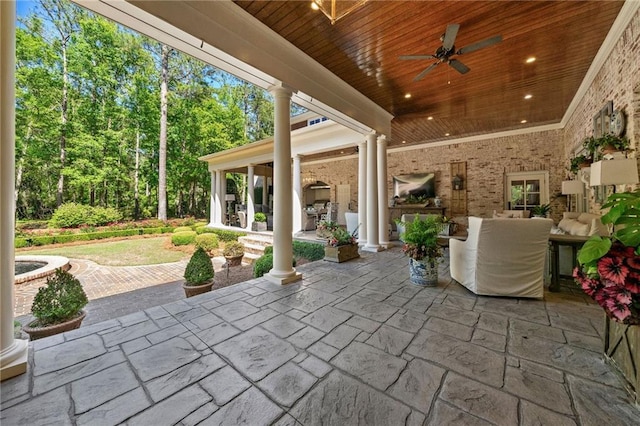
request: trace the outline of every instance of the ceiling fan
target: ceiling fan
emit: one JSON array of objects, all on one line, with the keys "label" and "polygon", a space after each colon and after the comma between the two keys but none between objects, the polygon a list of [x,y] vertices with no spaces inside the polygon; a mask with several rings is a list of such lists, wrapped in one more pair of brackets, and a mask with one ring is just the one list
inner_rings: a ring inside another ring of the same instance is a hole
[{"label": "ceiling fan", "polygon": [[450,57],[457,55],[462,55],[485,48],[502,41],[502,35],[497,35],[489,38],[466,46],[457,50],[456,51],[454,43],[460,26],[459,24],[448,24],[445,32],[441,37],[442,44],[433,55],[403,55],[398,58],[401,60],[414,60],[435,59],[436,61],[425,69],[414,78],[414,82],[422,79],[434,68],[439,64],[445,62],[461,74],[466,73],[471,69],[458,60]]}]

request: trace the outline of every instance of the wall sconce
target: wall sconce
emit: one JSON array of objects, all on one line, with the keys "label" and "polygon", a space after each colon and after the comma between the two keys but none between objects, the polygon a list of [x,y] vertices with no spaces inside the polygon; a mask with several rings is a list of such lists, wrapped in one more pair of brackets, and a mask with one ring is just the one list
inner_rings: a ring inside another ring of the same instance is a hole
[{"label": "wall sconce", "polygon": [[590,186],[629,184],[634,184],[639,182],[638,165],[636,158],[627,158],[625,159],[605,160],[594,162],[591,166]]},{"label": "wall sconce", "polygon": [[452,186],[454,190],[462,190],[463,188],[463,182],[464,182],[463,178],[459,175],[455,175],[452,180]]}]

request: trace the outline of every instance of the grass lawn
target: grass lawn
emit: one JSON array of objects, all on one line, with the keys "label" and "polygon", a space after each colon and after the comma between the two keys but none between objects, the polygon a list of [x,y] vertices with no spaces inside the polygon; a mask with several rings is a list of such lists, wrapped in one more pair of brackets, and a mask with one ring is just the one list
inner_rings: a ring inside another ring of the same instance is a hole
[{"label": "grass lawn", "polygon": [[113,266],[125,266],[157,264],[175,262],[189,256],[187,253],[170,249],[169,237],[163,237],[130,239],[86,244],[61,246],[54,248],[46,248],[35,250],[17,250],[16,255],[58,255],[72,258],[87,259],[102,265]]}]

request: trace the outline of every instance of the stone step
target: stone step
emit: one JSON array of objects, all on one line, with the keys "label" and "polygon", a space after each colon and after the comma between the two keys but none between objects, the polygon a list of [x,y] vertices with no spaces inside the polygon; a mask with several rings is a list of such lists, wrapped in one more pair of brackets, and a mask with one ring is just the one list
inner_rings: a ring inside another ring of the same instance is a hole
[{"label": "stone step", "polygon": [[246,246],[247,244],[258,245],[265,247],[273,244],[273,238],[270,236],[258,235],[254,234],[250,234],[237,239]]},{"label": "stone step", "polygon": [[246,252],[243,258],[243,263],[253,264],[255,261],[257,259],[262,256],[261,254],[259,255],[254,253]]},{"label": "stone step", "polygon": [[265,247],[266,246],[243,242],[245,249],[245,254],[248,253],[255,254],[261,257],[264,253]]}]

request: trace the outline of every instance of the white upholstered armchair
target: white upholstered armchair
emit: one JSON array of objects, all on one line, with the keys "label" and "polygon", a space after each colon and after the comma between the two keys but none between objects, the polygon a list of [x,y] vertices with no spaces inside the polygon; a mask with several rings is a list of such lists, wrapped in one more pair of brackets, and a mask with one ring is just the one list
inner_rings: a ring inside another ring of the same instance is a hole
[{"label": "white upholstered armchair", "polygon": [[476,294],[485,295],[542,298],[544,291],[545,258],[548,248],[548,241],[552,223],[551,219],[485,219],[469,216],[468,237],[466,241],[450,240],[450,276]]}]

